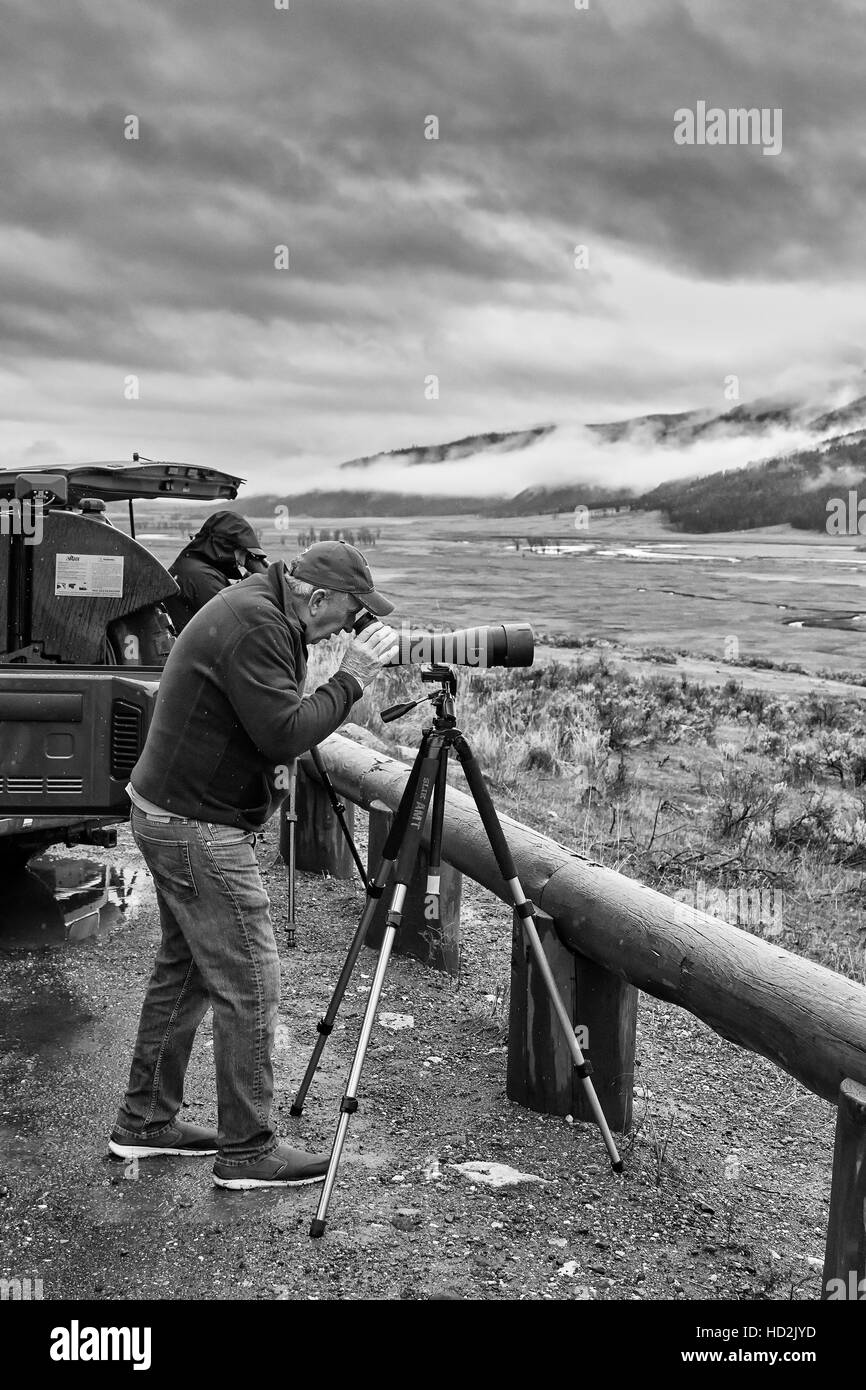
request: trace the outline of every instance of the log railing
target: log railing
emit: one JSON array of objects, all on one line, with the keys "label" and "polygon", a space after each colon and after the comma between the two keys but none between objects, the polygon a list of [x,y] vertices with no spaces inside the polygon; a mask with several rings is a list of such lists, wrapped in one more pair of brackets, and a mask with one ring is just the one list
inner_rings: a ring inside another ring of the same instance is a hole
[{"label": "log railing", "polygon": [[[768,1058],[816,1094],[839,1106],[824,1286],[824,1297],[847,1297],[866,1280],[866,987],[588,860],[515,820],[500,816],[525,893],[540,910],[540,926],[548,958],[595,1070],[597,1092],[610,1125],[624,1130],[630,1126],[637,988],[690,1011],[722,1036]],[[565,1049],[551,1024],[520,934],[515,925],[512,950],[512,992],[509,1036],[508,1095],[534,1108],[586,1118]],[[319,746],[323,764],[340,796],[371,813],[371,841],[382,844],[382,826],[375,821],[396,809],[408,777],[406,764],[335,734]],[[442,859],[510,904],[510,893],[502,879],[470,796],[448,787]],[[322,797],[311,762],[300,759],[309,814],[322,818]],[[454,960],[454,921],[451,913],[448,946],[433,963]],[[421,924],[420,942],[431,942],[429,922]],[[459,886],[450,890],[459,910]],[[332,836],[321,839],[325,855]],[[333,860],[315,865],[333,870]],[[417,942],[408,949],[424,956]]]}]

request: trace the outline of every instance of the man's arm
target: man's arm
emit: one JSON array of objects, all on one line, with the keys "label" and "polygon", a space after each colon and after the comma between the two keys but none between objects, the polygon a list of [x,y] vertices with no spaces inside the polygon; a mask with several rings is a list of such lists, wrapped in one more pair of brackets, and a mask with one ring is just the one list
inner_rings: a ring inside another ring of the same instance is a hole
[{"label": "man's arm", "polygon": [[291,761],[334,732],[345,720],[352,706],[362,693],[361,683],[346,671],[337,672],[311,695],[301,699],[291,653],[274,627],[266,624],[247,632],[237,644],[225,674],[225,692],[240,723],[252,741],[275,766]]}]

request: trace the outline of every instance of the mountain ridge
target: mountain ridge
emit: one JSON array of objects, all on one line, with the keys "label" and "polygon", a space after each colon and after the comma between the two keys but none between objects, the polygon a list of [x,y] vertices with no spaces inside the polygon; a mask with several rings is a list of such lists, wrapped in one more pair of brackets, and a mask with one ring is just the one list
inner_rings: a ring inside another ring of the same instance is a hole
[{"label": "mountain ridge", "polygon": [[[472,515],[510,517],[572,511],[577,504],[591,507],[628,506],[636,510],[660,510],[676,529],[687,531],[743,530],[785,522],[803,529],[825,529],[829,489],[866,488],[866,394],[845,403],[831,408],[788,401],[761,399],[717,413],[703,409],[647,415],[618,421],[592,423],[580,427],[603,444],[614,445],[629,441],[673,450],[708,440],[741,439],[745,456],[771,431],[791,429],[804,433],[808,445],[772,457],[670,481],[645,489],[595,479],[564,485],[533,484],[515,493],[489,497],[353,486],[296,492],[252,494],[233,505],[237,511],[264,514],[286,504],[291,514],[322,518],[427,515]],[[434,445],[416,445],[339,464],[340,471],[365,471],[384,461],[408,468],[519,451],[555,434],[559,426],[544,424],[518,431],[492,431]],[[844,432],[825,435],[841,426]]]}]

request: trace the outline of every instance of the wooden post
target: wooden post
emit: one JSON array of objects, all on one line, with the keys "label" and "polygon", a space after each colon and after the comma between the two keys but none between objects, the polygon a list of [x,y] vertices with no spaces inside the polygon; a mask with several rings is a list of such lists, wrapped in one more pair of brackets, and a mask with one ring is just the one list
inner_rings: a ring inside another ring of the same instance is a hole
[{"label": "wooden post", "polygon": [[[350,879],[356,874],[356,867],[338,819],[334,812],[323,785],[308,774],[303,764],[299,762],[297,775],[296,808],[295,863],[298,870],[316,872],[326,872],[338,879]],[[287,855],[287,823],[281,815],[280,851]],[[354,807],[352,803],[346,803],[346,820],[350,833],[354,833]]]},{"label": "wooden post", "polygon": [[826,1300],[866,1301],[866,1087],[847,1078],[842,1084],[839,1094],[822,1296]]},{"label": "wooden post", "polygon": [[[459,968],[460,928],[460,910],[463,876],[449,864],[442,863],[438,904],[439,918],[429,915],[435,907],[435,899],[428,902],[426,889],[429,858],[427,848],[421,845],[404,904],[401,925],[395,939],[393,953],[413,957],[432,967],[456,975]],[[370,807],[368,841],[368,877],[372,876],[378,868],[393,814],[386,804],[374,801]],[[386,914],[391,900],[393,883],[385,890],[368,929],[366,944],[375,949],[380,948],[383,940]]]},{"label": "wooden post", "polygon": [[[566,1009],[572,1019],[580,1048],[593,1067],[592,1081],[610,1129],[625,1132],[631,1126],[637,1003],[637,989],[564,945],[549,915],[538,911],[535,925]],[[543,980],[531,954],[520,919],[515,912],[513,923],[507,1085],[508,1098],[540,1112],[573,1116],[575,1120],[593,1120],[581,1081],[575,1077],[573,1060]]]}]

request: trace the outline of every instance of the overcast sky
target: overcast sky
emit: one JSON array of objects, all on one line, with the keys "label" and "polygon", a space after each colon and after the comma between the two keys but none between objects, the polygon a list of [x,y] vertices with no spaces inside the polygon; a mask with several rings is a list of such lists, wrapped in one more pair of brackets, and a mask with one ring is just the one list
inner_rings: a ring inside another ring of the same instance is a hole
[{"label": "overcast sky", "polygon": [[[862,372],[866,324],[866,100],[862,4],[830,0],[590,0],[586,12],[564,0],[291,0],[288,11],[264,0],[0,0],[0,412],[0,466],[131,456],[131,450],[236,470],[258,487],[298,488],[333,481],[335,464],[355,456],[480,432],[703,406],[725,409],[724,378],[736,374],[742,397],[841,389]],[[674,111],[697,105],[782,109],[782,148],[676,145]],[[463,467],[464,491],[490,491],[497,463]],[[289,246],[289,269],[275,269],[275,246]],[[574,268],[575,245],[588,247],[588,268]],[[439,399],[425,399],[425,378],[438,376]],[[438,118],[439,140],[424,139],[426,118]],[[135,115],[140,138],[124,138]]]}]

